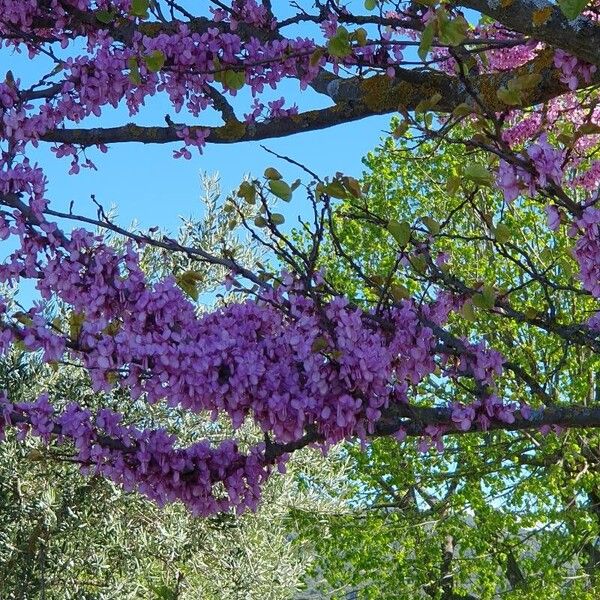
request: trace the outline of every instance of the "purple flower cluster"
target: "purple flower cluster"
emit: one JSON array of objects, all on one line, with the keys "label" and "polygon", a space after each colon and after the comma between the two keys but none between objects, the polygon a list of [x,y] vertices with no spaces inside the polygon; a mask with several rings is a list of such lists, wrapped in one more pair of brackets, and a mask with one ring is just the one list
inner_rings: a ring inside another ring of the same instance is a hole
[{"label": "purple flower cluster", "polygon": [[475,423],[480,430],[487,431],[493,422],[498,422],[508,424],[514,423],[515,419],[514,413],[518,410],[523,410],[515,403],[505,403],[498,397],[492,394],[483,398],[466,405],[457,401],[451,405],[452,409],[452,419],[458,429],[462,431],[468,431]]},{"label": "purple flower cluster", "polygon": [[589,85],[593,74],[597,71],[596,65],[584,62],[558,48],[554,54],[554,66],[561,71],[561,81],[567,85],[570,90],[574,90],[578,87],[580,80]]},{"label": "purple flower cluster", "polygon": [[[208,86],[220,85],[225,93],[235,97],[240,85],[247,85],[254,97],[268,88],[276,89],[286,77],[299,78],[301,88],[305,89],[326,62],[333,62],[336,69],[341,65],[369,65],[384,70],[402,61],[401,45],[395,44],[390,54],[372,45],[355,45],[348,57],[329,57],[325,52],[316,61],[313,56],[319,47],[316,41],[299,37],[294,39],[278,38],[261,40],[259,35],[243,39],[237,32],[240,24],[270,31],[275,25],[264,5],[253,0],[234,1],[231,11],[213,10],[214,25],[199,33],[183,22],[160,33],[144,34],[142,28],[135,27],[126,45],[114,42],[109,27],[102,29],[91,13],[96,9],[114,12],[114,23],[129,20],[134,25],[139,20],[130,14],[131,3],[126,0],[117,2],[81,0],[38,2],[30,1],[0,0],[4,26],[0,23],[0,37],[5,34],[4,44],[17,46],[27,44],[32,57],[40,51],[27,41],[29,36],[57,39],[65,49],[75,34],[86,38],[86,52],[76,56],[68,56],[62,63],[61,80],[52,93],[39,101],[23,102],[18,95],[20,80],[0,84],[0,139],[9,139],[22,150],[29,143],[36,143],[41,136],[70,122],[78,123],[88,116],[100,116],[106,106],[116,107],[124,101],[132,116],[140,111],[148,98],[158,93],[165,94],[178,113],[184,106],[195,118],[215,103]],[[81,166],[95,168],[89,159],[79,165],[81,151],[68,144],[55,147],[56,156],[71,156],[71,173],[77,174]],[[281,118],[296,114],[297,107],[284,108],[281,99],[269,103],[269,118]],[[201,127],[191,135],[182,133],[186,145],[201,148],[205,143],[206,133]],[[336,34],[337,27],[325,30],[325,43]],[[187,147],[176,152],[176,157],[188,157],[190,152]],[[382,34],[387,43],[393,32],[387,31]],[[258,103],[249,115],[256,118]],[[22,32],[23,38],[15,38],[14,31]],[[79,10],[80,15],[90,14],[89,20],[76,15]]]},{"label": "purple flower cluster", "polygon": [[198,442],[184,448],[176,447],[176,438],[162,429],[144,430],[122,424],[122,416],[107,409],[102,409],[96,417],[76,404],[71,404],[61,413],[56,413],[45,394],[32,403],[9,403],[5,396],[0,401],[0,440],[8,426],[16,426],[20,439],[29,433],[48,442],[51,436],[55,436],[58,444],[71,443],[75,449],[75,459],[80,462],[84,472],[97,473],[121,485],[127,490],[137,490],[161,505],[179,500],[195,514],[206,516],[234,508],[238,512],[255,509],[260,498],[261,487],[269,476],[269,469],[263,460],[264,444],[254,447],[246,454],[241,452],[234,441],[228,439],[215,448],[207,441]]},{"label": "purple flower cluster", "polygon": [[512,202],[524,187],[530,195],[534,196],[538,190],[546,187],[549,183],[560,184],[563,178],[565,152],[550,146],[546,134],[542,134],[536,142],[528,146],[526,153],[535,170],[535,176],[524,169],[501,160],[496,180],[498,185],[503,192],[505,201]]},{"label": "purple flower cluster", "polygon": [[[456,428],[462,431],[469,431],[475,424],[479,430],[487,431],[492,423],[512,424],[515,420],[514,414],[520,407],[515,403],[505,402],[492,391],[495,386],[495,378],[502,374],[504,359],[500,353],[493,349],[488,348],[485,343],[470,344],[465,341],[465,351],[461,356],[457,364],[447,367],[447,374],[452,378],[460,375],[473,377],[481,391],[479,398],[468,404],[457,402],[451,403],[451,416]],[[438,437],[441,431],[436,431]]]},{"label": "purple flower cluster", "polygon": [[[488,348],[484,341],[476,344],[471,344],[464,340],[464,350],[457,362],[447,362],[446,369],[448,376],[455,377],[465,375],[472,377],[480,384],[484,386],[493,385],[494,379],[502,374],[504,359],[500,353],[494,349]],[[446,357],[446,361],[450,361],[450,357]]]},{"label": "purple flower cluster", "polygon": [[587,207],[580,218],[575,221],[570,233],[574,235],[580,234],[573,250],[573,254],[579,265],[580,271],[580,277],[583,283],[584,288],[588,290],[594,297],[600,298],[600,210],[593,207]]}]

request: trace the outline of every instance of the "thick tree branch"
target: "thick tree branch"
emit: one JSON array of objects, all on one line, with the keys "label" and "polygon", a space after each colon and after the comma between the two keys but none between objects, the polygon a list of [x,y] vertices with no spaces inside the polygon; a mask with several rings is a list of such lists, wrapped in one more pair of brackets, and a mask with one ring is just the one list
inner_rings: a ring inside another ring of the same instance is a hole
[{"label": "thick tree branch", "polygon": [[[399,110],[413,110],[420,102],[438,94],[442,97],[434,109],[441,112],[449,112],[462,103],[473,104],[473,98],[460,79],[443,73],[398,69],[394,80],[385,75],[378,75],[364,79],[357,77],[339,79],[328,76],[320,83],[327,83],[318,91],[325,91],[337,103],[329,108],[307,111],[298,115],[251,124],[234,121],[218,127],[202,127],[210,132],[207,142],[220,144],[262,140],[322,129],[376,115],[390,114]],[[504,111],[510,108],[497,98],[496,91],[512,78],[523,74],[538,73],[543,77],[537,89],[524,92],[524,106],[530,106],[538,104],[567,92],[568,88],[559,78],[559,74],[552,66],[552,52],[544,51],[531,63],[508,73],[497,73],[481,75],[472,79],[472,88],[490,111]],[[181,141],[177,127],[141,126],[131,123],[123,126],[104,128],[84,128],[60,129],[48,132],[41,137],[42,141],[88,146],[103,144],[127,142],[138,142],[148,144],[161,144]],[[591,86],[600,83],[600,74],[596,74]],[[192,133],[197,126],[189,126]]]},{"label": "thick tree branch", "polygon": [[[427,426],[444,426],[448,428],[442,435],[448,435],[481,433],[482,431],[474,428],[467,431],[457,430],[452,419],[452,409],[444,407],[420,407],[408,405],[397,405],[387,409],[376,426],[373,437],[390,436],[403,427],[408,436],[421,436],[426,434],[425,430]],[[600,428],[600,407],[563,406],[538,409],[532,409],[531,414],[527,419],[516,413],[514,423],[492,422],[488,430],[515,431],[537,429],[541,427],[554,425],[566,428]],[[288,454],[323,440],[316,430],[312,429],[300,438],[292,442],[286,443],[271,442],[267,440],[264,459],[270,464],[284,454]],[[98,435],[96,439],[99,444],[105,447],[130,452],[136,449],[131,446],[124,446],[121,442],[106,435]],[[29,419],[22,411],[15,407],[11,412],[9,418],[12,423],[28,423]],[[51,432],[56,435],[62,435],[62,428],[56,424]]]},{"label": "thick tree branch", "polygon": [[[452,419],[452,409],[445,407],[419,407],[406,404],[389,407],[377,423],[373,437],[380,437],[392,435],[402,427],[408,436],[423,436],[427,426],[440,426],[449,428],[442,436],[481,433],[481,430],[473,428],[467,431],[457,430]],[[528,420],[516,413],[514,423],[492,422],[488,430],[516,431],[538,429],[543,426],[555,425],[565,428],[600,428],[600,407],[569,406],[532,409]],[[323,441],[320,435],[313,430],[305,434],[302,438],[286,444],[270,443],[266,452],[267,459],[271,461],[284,454],[293,452],[311,444]]]},{"label": "thick tree branch", "polygon": [[[388,409],[376,425],[375,436],[391,435],[402,427],[406,430],[408,435],[422,435],[428,425],[451,427],[446,435],[473,433],[479,430],[471,429],[466,432],[454,429],[455,425],[452,419],[452,409],[448,407],[420,407],[408,405],[396,405]],[[531,413],[527,419],[521,416],[518,412],[514,414],[515,420],[512,424],[494,421],[490,425],[489,430],[496,430],[513,431],[535,429],[545,426],[555,425],[566,428],[600,428],[600,407],[570,406],[554,406],[538,409],[531,409]]]}]

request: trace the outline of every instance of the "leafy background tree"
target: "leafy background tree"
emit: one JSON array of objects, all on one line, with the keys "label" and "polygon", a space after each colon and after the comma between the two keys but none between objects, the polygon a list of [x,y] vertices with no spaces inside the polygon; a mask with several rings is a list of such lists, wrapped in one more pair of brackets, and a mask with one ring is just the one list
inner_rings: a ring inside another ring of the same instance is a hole
[{"label": "leafy background tree", "polygon": [[[434,449],[423,456],[412,440],[400,444],[392,439],[375,439],[364,452],[357,443],[348,445],[356,493],[341,514],[326,517],[295,511],[305,541],[313,543],[318,558],[314,568],[324,573],[329,586],[344,590],[333,598],[357,588],[359,598],[534,598],[595,598],[600,555],[599,436],[593,431],[568,431],[558,436],[531,432],[492,432],[449,439],[442,454]],[[592,298],[575,287],[570,237],[548,232],[545,212],[527,198],[506,206],[500,193],[491,186],[474,188],[464,181],[464,169],[480,160],[476,152],[466,157],[461,144],[412,138],[396,140],[390,135],[364,159],[363,198],[347,197],[336,206],[327,248],[321,255],[326,275],[355,302],[368,307],[378,303],[383,293],[426,296],[431,285],[416,259],[407,271],[398,271],[398,244],[387,228],[390,221],[409,223],[414,234],[450,261],[440,270],[472,287],[489,286],[495,294],[510,297],[513,306],[530,317],[548,312],[578,322],[594,311]],[[485,298],[476,296],[453,322],[452,329],[460,335],[483,339],[503,353],[510,365],[520,365],[532,375],[551,402],[596,403],[598,359],[592,352],[572,344],[571,340],[490,311]],[[418,404],[460,400],[460,391],[435,378],[418,389]],[[507,397],[537,402],[531,388],[513,374],[503,391]],[[400,126],[400,120],[392,121],[392,132]]]}]

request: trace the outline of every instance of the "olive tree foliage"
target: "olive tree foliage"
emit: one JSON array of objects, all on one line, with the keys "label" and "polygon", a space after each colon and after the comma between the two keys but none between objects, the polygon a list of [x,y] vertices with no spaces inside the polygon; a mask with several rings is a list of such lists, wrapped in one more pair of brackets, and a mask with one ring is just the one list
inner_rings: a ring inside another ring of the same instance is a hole
[{"label": "olive tree foliage", "polygon": [[[288,517],[292,507],[309,511],[336,511],[342,502],[345,485],[346,459],[338,453],[328,458],[304,451],[289,464],[287,477],[274,477],[267,488],[260,511],[240,517],[227,514],[204,520],[193,516],[181,505],[158,506],[138,494],[129,492],[97,475],[82,477],[79,463],[58,446],[41,444],[31,438],[24,445],[12,433],[0,447],[0,597],[7,600],[62,599],[96,600],[121,599],[175,600],[196,599],[292,599],[314,557],[308,544],[290,544],[295,534]],[[18,345],[0,362],[0,384],[17,401],[25,402],[47,389],[64,404],[76,398],[94,411],[106,406],[124,413],[127,419],[151,426],[161,426],[188,441],[201,435],[217,441],[232,434],[226,422],[216,422],[178,410],[147,406],[123,393],[105,394],[94,393],[84,371],[75,365],[47,365]],[[223,212],[218,175],[202,175],[201,217],[184,218],[177,241],[200,248],[220,247],[246,264],[257,259],[261,252],[240,231],[238,217]],[[199,312],[209,310],[211,306],[233,301],[235,294],[215,295],[214,291],[226,273],[221,267],[195,265]],[[167,272],[177,276],[190,271],[190,263],[177,256],[148,247],[143,256],[144,268],[156,278]],[[46,309],[56,319],[71,319],[62,306],[50,303]],[[246,427],[243,437],[248,444],[261,437],[252,427]],[[114,233],[111,242],[116,248],[123,244],[123,238]],[[18,304],[24,294],[15,293],[12,300]],[[147,234],[158,239],[164,232],[152,231]]]}]

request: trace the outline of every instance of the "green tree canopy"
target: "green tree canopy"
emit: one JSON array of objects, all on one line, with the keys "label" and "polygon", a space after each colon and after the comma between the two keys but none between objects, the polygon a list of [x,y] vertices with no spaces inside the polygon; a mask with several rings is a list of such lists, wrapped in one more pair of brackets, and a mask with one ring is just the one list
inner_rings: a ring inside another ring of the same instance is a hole
[{"label": "green tree canopy", "polygon": [[[340,599],[348,589],[360,589],[359,597],[383,599],[417,597],[454,598],[532,598],[595,598],[600,552],[598,543],[600,508],[598,460],[600,439],[594,431],[572,431],[557,434],[544,432],[492,432],[446,439],[443,453],[434,448],[424,455],[409,441],[375,439],[364,452],[358,445],[349,445],[355,494],[340,514],[329,517],[297,512],[304,539],[314,542],[319,559],[316,567]],[[536,327],[535,318],[548,312],[570,321],[585,320],[594,309],[593,299],[576,289],[570,237],[547,232],[546,215],[535,202],[525,198],[506,206],[498,189],[456,185],[467,164],[481,164],[477,152],[466,157],[462,145],[388,137],[363,160],[367,169],[360,182],[366,191],[361,198],[348,196],[333,210],[333,222],[321,263],[327,276],[357,303],[372,307],[385,294],[427,298],[432,282],[417,259],[405,270],[399,270],[398,246],[389,222],[407,224],[411,237],[440,259],[433,282],[451,289],[482,289],[451,323],[455,335],[483,339],[502,352],[512,373],[503,384],[502,393],[516,401],[591,404],[596,404],[598,357],[567,337]],[[442,378],[434,378],[417,389],[418,406],[465,400],[466,390],[449,386]],[[508,298],[515,315],[491,309],[484,296],[487,288],[494,298]]]}]

